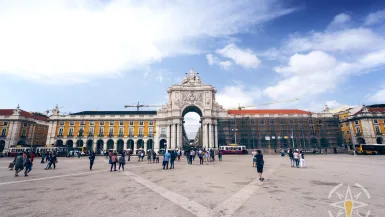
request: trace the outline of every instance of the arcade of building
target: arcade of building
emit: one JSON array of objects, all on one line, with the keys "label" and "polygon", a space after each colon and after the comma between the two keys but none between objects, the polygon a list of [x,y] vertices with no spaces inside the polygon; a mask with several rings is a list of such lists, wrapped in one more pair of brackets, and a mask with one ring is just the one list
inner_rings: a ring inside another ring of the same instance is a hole
[{"label": "arcade of building", "polygon": [[[50,146],[85,147],[96,152],[113,149],[119,152],[126,149],[136,150],[141,148],[145,150],[150,149],[180,149],[184,144],[189,144],[183,124],[185,115],[189,112],[196,112],[200,117],[200,125],[196,139],[196,145],[208,148],[217,148],[221,145],[238,143],[245,146],[249,149],[257,148],[262,149],[272,149],[293,147],[306,149],[315,148],[331,148],[342,147],[345,142],[341,129],[340,119],[338,115],[329,112],[313,113],[297,109],[269,110],[227,110],[217,103],[215,96],[217,91],[212,85],[203,84],[198,74],[191,70],[180,84],[174,85],[168,88],[168,102],[156,111],[86,111],[65,115],[61,114],[58,107],[54,108],[47,123],[48,131],[46,145]],[[14,139],[4,145],[8,147],[17,145]]]}]

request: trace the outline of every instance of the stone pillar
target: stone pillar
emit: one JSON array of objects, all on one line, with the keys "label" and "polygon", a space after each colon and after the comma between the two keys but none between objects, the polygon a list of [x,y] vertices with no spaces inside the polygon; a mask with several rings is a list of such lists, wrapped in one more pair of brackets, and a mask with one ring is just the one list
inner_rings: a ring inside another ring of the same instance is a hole
[{"label": "stone pillar", "polygon": [[159,140],[160,136],[159,136],[161,132],[160,133],[160,129],[159,125],[156,125],[156,129],[155,127],[156,130],[154,134],[153,141],[153,148],[155,152],[158,152],[160,148],[159,146],[160,146]]},{"label": "stone pillar", "polygon": [[144,142],[143,148],[146,153],[147,153],[148,148],[147,143],[148,139],[144,140],[143,138],[143,144]]},{"label": "stone pillar", "polygon": [[103,150],[107,151],[107,140],[103,140]]},{"label": "stone pillar", "polygon": [[182,133],[181,126],[180,124],[176,124],[177,137],[177,141],[175,146],[174,149],[176,149],[181,145]]},{"label": "stone pillar", "polygon": [[209,136],[209,146],[211,149],[214,145],[214,134],[213,129],[214,131],[213,126],[213,124],[209,124],[209,133],[210,131]]},{"label": "stone pillar", "polygon": [[167,135],[166,140],[167,140],[166,143],[167,141],[166,148],[167,150],[168,148],[171,143],[171,135],[170,137],[171,133],[171,130],[170,125],[167,125],[166,130],[166,135],[167,133],[166,137]]},{"label": "stone pillar", "polygon": [[215,135],[215,139],[214,137],[215,141],[214,139],[215,148],[219,148],[218,140],[219,142],[218,137],[218,126],[216,125],[214,125]]},{"label": "stone pillar", "polygon": [[202,137],[203,142],[203,146],[204,148],[208,148],[208,144],[206,143],[208,143],[207,138],[208,134],[207,129],[207,124],[205,123],[203,123],[203,136],[202,134],[203,139]]},{"label": "stone pillar", "polygon": [[176,129],[174,124],[171,124],[171,140],[168,144],[168,149],[171,149],[171,147],[174,147],[176,138]]}]

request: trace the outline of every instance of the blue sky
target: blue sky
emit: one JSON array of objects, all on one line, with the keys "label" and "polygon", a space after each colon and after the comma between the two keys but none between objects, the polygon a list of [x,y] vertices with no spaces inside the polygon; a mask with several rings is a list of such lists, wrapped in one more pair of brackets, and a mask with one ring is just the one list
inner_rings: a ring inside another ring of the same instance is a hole
[{"label": "blue sky", "polygon": [[43,111],[59,104],[64,112],[76,112],[84,110],[124,110],[123,105],[139,101],[146,104],[162,104],[167,102],[166,93],[167,87],[180,81],[192,67],[199,72],[204,83],[215,85],[218,91],[217,100],[226,107],[231,108],[238,104],[247,105],[276,101],[282,101],[299,97],[299,101],[258,107],[263,108],[297,108],[319,112],[325,103],[334,108],[344,105],[383,103],[385,96],[385,1],[364,0],[286,1],[275,0],[229,1],[212,0],[204,1],[125,1],[89,0],[67,1],[32,0],[28,1],[0,1],[0,71],[2,90],[1,108],[14,108],[18,104],[27,111]]}]

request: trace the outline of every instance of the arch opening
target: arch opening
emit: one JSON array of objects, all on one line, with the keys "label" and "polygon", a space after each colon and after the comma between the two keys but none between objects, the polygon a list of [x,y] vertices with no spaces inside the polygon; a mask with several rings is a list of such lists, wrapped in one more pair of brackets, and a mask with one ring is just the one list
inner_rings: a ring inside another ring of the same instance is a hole
[{"label": "arch opening", "polygon": [[97,154],[101,154],[102,149],[103,151],[104,141],[100,139],[97,141],[97,147],[96,152]]},{"label": "arch opening", "polygon": [[202,117],[202,113],[201,109],[196,106],[190,105],[192,106],[188,106],[183,110],[182,115],[182,141],[181,139],[182,144],[178,144],[178,145],[182,145],[184,150],[189,150],[191,145],[201,147],[203,146],[202,137],[202,127],[201,123]]},{"label": "arch opening", "polygon": [[110,138],[107,142],[107,151],[115,149],[114,148],[114,141],[111,139]]},{"label": "arch opening", "polygon": [[383,138],[382,137],[378,137],[376,140],[377,144],[383,144]]},{"label": "arch opening", "polygon": [[127,141],[127,149],[131,149],[131,152],[135,151],[134,150],[134,140],[130,139]]},{"label": "arch opening", "polygon": [[360,138],[357,138],[357,143],[360,144],[366,144],[365,138],[364,140],[362,137],[358,137]]},{"label": "arch opening", "polygon": [[67,140],[66,143],[67,147],[69,148],[73,148],[73,141],[71,140]]},{"label": "arch opening", "polygon": [[124,147],[124,141],[121,139],[120,138],[117,142],[117,151],[120,155],[123,151]]}]

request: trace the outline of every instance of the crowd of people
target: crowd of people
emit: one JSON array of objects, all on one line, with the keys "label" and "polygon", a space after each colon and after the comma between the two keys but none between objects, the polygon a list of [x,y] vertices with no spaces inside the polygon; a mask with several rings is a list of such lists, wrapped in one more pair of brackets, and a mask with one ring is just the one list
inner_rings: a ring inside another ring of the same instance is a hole
[{"label": "crowd of people", "polygon": [[44,169],[45,170],[51,170],[53,165],[53,169],[56,169],[56,163],[58,163],[56,153],[54,152],[47,152],[43,151],[38,153],[32,152],[31,153],[27,152],[22,152],[16,155],[12,162],[9,165],[10,170],[15,170],[15,176],[17,177],[22,170],[24,170],[24,176],[28,176],[28,175],[32,170],[33,162],[36,156],[41,156],[41,164],[47,164]]}]

